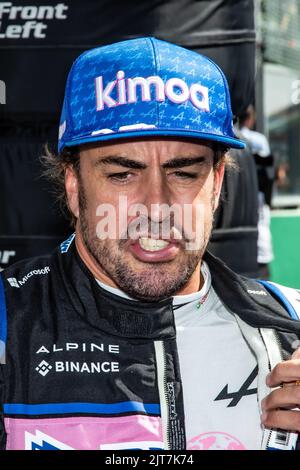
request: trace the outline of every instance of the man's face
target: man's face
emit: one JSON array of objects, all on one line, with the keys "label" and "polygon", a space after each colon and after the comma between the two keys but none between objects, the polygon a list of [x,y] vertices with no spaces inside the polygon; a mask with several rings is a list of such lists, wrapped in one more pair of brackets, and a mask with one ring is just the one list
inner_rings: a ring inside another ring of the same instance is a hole
[{"label": "man's face", "polygon": [[[194,279],[198,279],[199,288],[199,266],[211,233],[214,211],[218,202],[224,170],[224,164],[217,169],[213,168],[213,150],[208,144],[166,139],[138,140],[137,141],[83,146],[80,152],[80,174],[79,179],[72,168],[68,168],[66,175],[66,186],[70,208],[77,218],[77,235],[82,239],[84,247],[99,271],[110,279],[112,283],[133,297],[150,301],[159,300],[179,292]],[[171,206],[177,210],[170,211]]]}]

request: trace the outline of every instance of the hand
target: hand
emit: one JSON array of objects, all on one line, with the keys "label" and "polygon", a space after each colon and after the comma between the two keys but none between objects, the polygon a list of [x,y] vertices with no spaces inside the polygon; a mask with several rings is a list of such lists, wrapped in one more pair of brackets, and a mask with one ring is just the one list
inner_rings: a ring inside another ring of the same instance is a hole
[{"label": "hand", "polygon": [[[262,415],[261,420],[263,425],[268,428],[276,428],[296,432],[300,432],[300,410],[293,410],[300,406],[300,347],[292,355],[290,360],[284,361],[276,365],[274,369],[267,375],[266,382],[269,387],[280,387],[273,391],[262,400]],[[299,385],[296,385],[296,381],[299,381]]]}]

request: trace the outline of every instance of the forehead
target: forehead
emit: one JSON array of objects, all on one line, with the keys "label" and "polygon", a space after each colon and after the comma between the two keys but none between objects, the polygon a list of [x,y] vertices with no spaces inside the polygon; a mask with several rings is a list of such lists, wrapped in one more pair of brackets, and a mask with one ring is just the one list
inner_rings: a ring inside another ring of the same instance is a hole
[{"label": "forehead", "polygon": [[133,158],[150,163],[154,158],[159,160],[160,162],[172,158],[189,156],[201,156],[208,157],[213,155],[212,143],[208,141],[192,140],[182,140],[166,138],[161,138],[157,139],[148,139],[113,141],[115,142],[96,144],[87,144],[80,147],[80,154],[84,159],[88,158],[92,161],[98,158],[116,155],[129,158]]}]

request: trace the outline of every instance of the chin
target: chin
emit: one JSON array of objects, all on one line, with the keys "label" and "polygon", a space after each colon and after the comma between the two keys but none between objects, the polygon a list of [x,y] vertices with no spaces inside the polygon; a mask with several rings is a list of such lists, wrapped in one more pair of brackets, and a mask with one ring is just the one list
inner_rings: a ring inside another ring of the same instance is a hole
[{"label": "chin", "polygon": [[195,269],[181,268],[180,270],[177,265],[175,269],[170,269],[170,266],[153,266],[138,272],[132,270],[127,266],[122,265],[117,268],[114,277],[115,277],[115,281],[121,290],[125,292],[131,297],[145,301],[159,301],[177,294],[188,282]]}]

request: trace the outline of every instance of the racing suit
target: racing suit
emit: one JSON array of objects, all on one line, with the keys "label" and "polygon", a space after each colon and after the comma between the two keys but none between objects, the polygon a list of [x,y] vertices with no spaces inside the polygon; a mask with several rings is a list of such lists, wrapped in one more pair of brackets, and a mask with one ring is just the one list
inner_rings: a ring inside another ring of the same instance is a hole
[{"label": "racing suit", "polygon": [[[1,406],[0,439],[2,449],[186,449],[183,394],[176,339],[172,298],[157,302],[142,302],[121,298],[100,287],[77,253],[72,236],[50,255],[18,262],[3,272],[0,293],[0,337],[2,348],[2,363],[0,367],[0,399]],[[242,277],[232,271],[218,259],[206,251],[205,258],[212,276],[212,285],[229,312],[234,315],[256,355],[258,367],[258,403],[270,392],[265,382],[266,373],[278,363],[292,354],[300,334],[300,323],[296,319],[300,296],[298,291]],[[261,448],[273,448],[278,440],[274,431],[265,429]],[[257,346],[256,333],[263,339],[264,351]],[[286,433],[287,438],[292,435],[295,448],[297,435]]]}]

